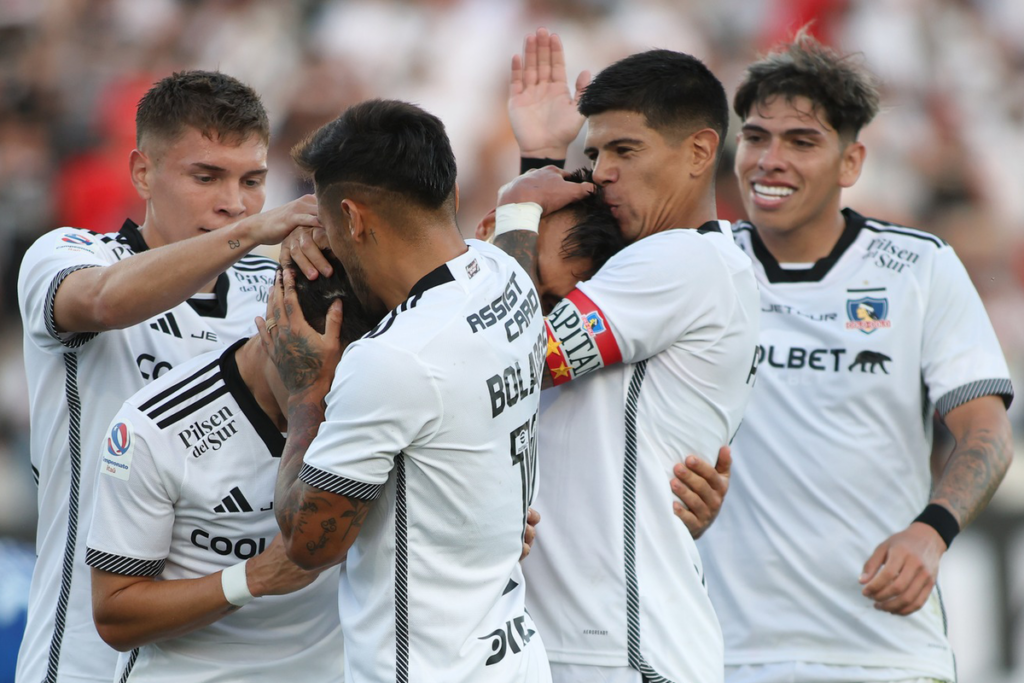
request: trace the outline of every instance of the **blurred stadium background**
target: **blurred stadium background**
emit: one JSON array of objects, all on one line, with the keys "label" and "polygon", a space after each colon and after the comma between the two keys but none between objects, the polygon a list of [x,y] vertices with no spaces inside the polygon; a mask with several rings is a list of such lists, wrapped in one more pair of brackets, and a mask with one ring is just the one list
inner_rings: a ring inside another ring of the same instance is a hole
[{"label": "blurred stadium background", "polygon": [[[1024,1],[1005,0],[292,0],[0,0],[0,682],[10,679],[32,554],[35,500],[28,455],[28,412],[16,295],[17,269],[26,246],[47,229],[68,225],[106,231],[119,229],[125,215],[141,222],[145,210],[127,179],[127,159],[134,142],[134,104],[152,82],[176,69],[220,69],[249,83],[263,95],[273,127],[267,209],[290,200],[304,189],[294,174],[287,152],[303,135],[358,100],[378,96],[413,100],[445,120],[458,158],[462,205],[459,222],[467,236],[493,203],[497,189],[518,168],[517,151],[504,110],[508,62],[527,32],[543,24],[561,35],[568,51],[570,82],[582,68],[596,70],[630,53],[656,46],[682,50],[702,58],[733,92],[749,60],[811,19],[816,36],[844,51],[862,52],[869,67],[884,80],[883,112],[862,136],[869,150],[865,173],[845,201],[864,213],[932,231],[954,245],[985,301],[1020,391],[1024,377]],[[959,540],[944,561],[941,578],[962,683],[1024,682],[1024,468],[1018,460],[988,511]],[[721,218],[743,217],[727,156],[719,184]],[[1024,398],[1010,410],[1019,437],[1024,434]],[[574,148],[569,164],[583,164],[582,152]]]}]

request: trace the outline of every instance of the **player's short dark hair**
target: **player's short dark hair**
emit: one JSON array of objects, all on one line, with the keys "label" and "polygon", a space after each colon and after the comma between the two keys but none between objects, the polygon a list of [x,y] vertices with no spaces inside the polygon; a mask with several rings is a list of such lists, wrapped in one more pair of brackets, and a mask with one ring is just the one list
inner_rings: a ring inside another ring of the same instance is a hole
[{"label": "player's short dark hair", "polygon": [[[563,259],[576,258],[587,258],[591,265],[587,272],[578,274],[589,280],[614,255],[625,247],[626,243],[613,213],[601,196],[601,190],[598,186],[593,193],[566,206],[565,210],[571,211],[575,222],[564,236],[561,245],[561,255]],[[567,179],[574,182],[592,182],[592,170],[585,167],[573,172]]]},{"label": "player's short dark hair", "polygon": [[326,323],[326,317],[332,303],[337,299],[341,299],[343,304],[340,338],[343,343],[349,343],[362,337],[373,328],[377,321],[371,319],[355,294],[342,264],[330,250],[324,250],[324,255],[333,268],[333,274],[328,277],[321,274],[314,280],[309,280],[301,269],[290,266],[295,278],[296,294],[305,320],[318,332],[323,334]]},{"label": "player's short dark hair", "polygon": [[241,142],[254,135],[265,144],[269,144],[270,130],[268,117],[259,95],[250,87],[235,78],[219,72],[194,70],[175,73],[157,82],[138,103],[136,115],[136,140],[139,145],[145,136],[153,136],[166,140],[175,140],[189,128],[194,128],[206,136],[227,142]]},{"label": "player's short dark hair", "polygon": [[700,60],[688,54],[661,49],[630,55],[602,70],[584,90],[578,106],[579,112],[587,117],[609,111],[630,111],[642,114],[648,126],[666,136],[688,135],[701,128],[711,128],[718,133],[720,140],[718,148],[720,153],[728,128],[729,112],[727,96],[721,82]]},{"label": "player's short dark hair", "polygon": [[798,97],[806,97],[824,116],[827,124],[831,126],[841,135],[855,139],[860,130],[870,122],[879,111],[880,99],[876,80],[861,64],[856,55],[843,55],[823,45],[802,29],[790,43],[785,43],[749,66],[734,98],[734,110],[741,119],[746,119],[752,109],[782,95],[789,103]]},{"label": "player's short dark hair", "polygon": [[292,150],[292,158],[302,170],[312,177],[320,197],[331,185],[341,185],[344,192],[374,191],[391,193],[393,198],[413,202],[420,208],[438,210],[448,203],[454,215],[454,190],[456,179],[456,161],[443,123],[435,116],[412,104],[401,101],[374,99],[351,106],[340,116],[314,132]]}]

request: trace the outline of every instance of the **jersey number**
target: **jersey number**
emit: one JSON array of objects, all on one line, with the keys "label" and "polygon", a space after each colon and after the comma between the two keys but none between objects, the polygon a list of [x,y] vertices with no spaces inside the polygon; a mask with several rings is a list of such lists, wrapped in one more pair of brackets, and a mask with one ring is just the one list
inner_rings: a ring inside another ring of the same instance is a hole
[{"label": "jersey number", "polygon": [[536,478],[537,434],[537,412],[528,421],[510,433],[510,447],[513,466],[521,466],[521,474],[523,505],[523,536],[525,540],[526,522],[529,506],[532,501]]}]

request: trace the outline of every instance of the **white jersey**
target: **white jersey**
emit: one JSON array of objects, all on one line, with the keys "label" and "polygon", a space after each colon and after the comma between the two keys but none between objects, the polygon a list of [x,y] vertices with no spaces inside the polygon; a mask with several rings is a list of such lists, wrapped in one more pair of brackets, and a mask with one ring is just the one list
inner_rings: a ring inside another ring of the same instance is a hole
[{"label": "white jersey", "polygon": [[728,222],[711,222],[700,229],[670,230],[644,238],[613,256],[590,281],[584,282],[548,315],[550,342],[547,360],[556,384],[567,375],[583,377],[546,392],[540,430],[541,485],[535,506],[543,517],[534,547],[524,566],[529,583],[528,606],[544,637],[551,662],[612,667],[631,666],[652,681],[708,683],[722,680],[722,635],[703,583],[701,559],[686,526],[673,514],[672,467],[692,453],[714,461],[721,446],[729,441],[740,424],[754,379],[753,364],[757,343],[758,295],[750,261],[733,243]]},{"label": "white jersey", "polygon": [[[198,578],[220,571],[262,552],[279,532],[273,509],[274,488],[285,439],[242,381],[234,356],[244,339],[223,352],[213,351],[175,369],[130,398],[113,419],[94,471],[84,473],[97,478],[95,506],[88,537],[86,562],[92,567],[127,576],[154,576],[157,581]],[[339,682],[343,680],[343,643],[336,609],[338,569],[331,568],[306,587],[288,595],[262,597],[208,626],[121,654],[115,681],[157,683],[239,681],[274,683],[295,678],[312,682]]]},{"label": "white jersey", "polygon": [[858,575],[878,544],[910,524],[929,502],[932,417],[983,395],[1013,396],[1007,367],[987,315],[965,270],[948,244],[929,234],[865,218],[846,209],[846,229],[831,254],[806,270],[782,269],[748,224],[737,231],[737,240],[755,260],[761,291],[761,360],[753,399],[733,444],[734,463],[729,494],[720,516],[701,540],[710,593],[723,625],[727,665],[799,662],[899,669],[914,676],[954,680],[954,662],[945,633],[945,621],[938,587],[921,610],[905,618],[878,611],[862,593]]},{"label": "white jersey", "polygon": [[136,226],[128,221],[119,233],[101,234],[74,228],[60,228],[39,238],[25,254],[19,275],[18,293],[24,328],[24,351],[30,402],[32,467],[38,483],[37,564],[33,576],[26,632],[19,654],[16,680],[20,683],[67,681],[110,681],[118,654],[101,641],[92,622],[90,574],[84,562],[86,525],[91,516],[99,444],[106,442],[109,422],[123,402],[151,380],[185,361],[249,335],[256,315],[262,315],[277,263],[262,257],[248,255],[218,279],[214,298],[190,300],[152,319],[129,328],[98,333],[64,334],[57,331],[53,317],[54,296],[66,276],[79,269],[110,265],[147,248]]},{"label": "white jersey", "polygon": [[343,568],[338,602],[346,640],[346,678],[352,683],[375,681],[470,683],[550,681],[543,645],[524,606],[524,582],[518,562],[535,472],[535,434],[545,340],[538,296],[527,274],[508,255],[485,243],[470,240],[468,251],[431,272],[414,287],[408,298],[364,338],[346,348],[327,400],[326,420],[305,456],[299,479],[317,488],[360,499],[375,500]]}]

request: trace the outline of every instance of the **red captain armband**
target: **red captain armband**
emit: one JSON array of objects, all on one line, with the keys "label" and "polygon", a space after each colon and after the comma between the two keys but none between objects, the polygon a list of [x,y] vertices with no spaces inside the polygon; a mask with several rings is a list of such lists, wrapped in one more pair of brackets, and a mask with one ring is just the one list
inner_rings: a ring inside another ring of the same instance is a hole
[{"label": "red captain armband", "polygon": [[555,386],[566,383],[583,375],[622,361],[622,354],[605,315],[596,304],[578,289],[574,289],[567,297],[560,301],[545,319],[547,338],[546,362]]}]

